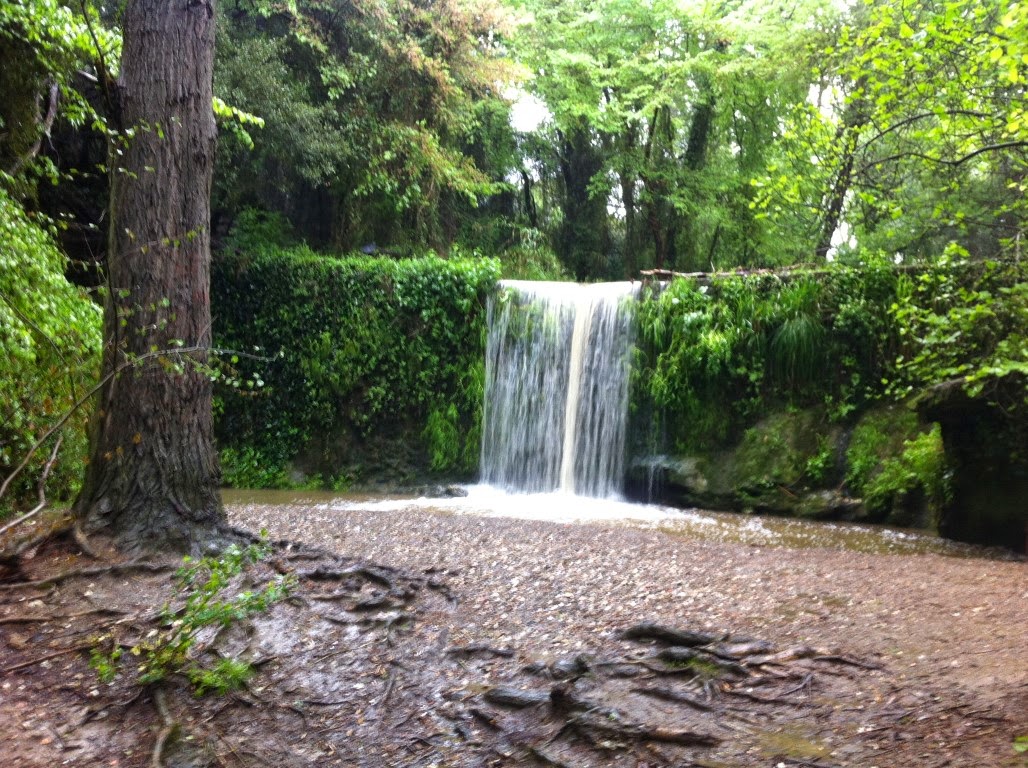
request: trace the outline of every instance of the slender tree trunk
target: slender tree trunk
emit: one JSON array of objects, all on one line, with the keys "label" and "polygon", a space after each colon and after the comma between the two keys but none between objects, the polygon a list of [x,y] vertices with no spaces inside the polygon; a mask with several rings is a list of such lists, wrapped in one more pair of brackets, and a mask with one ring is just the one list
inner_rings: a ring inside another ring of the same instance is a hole
[{"label": "slender tree trunk", "polygon": [[590,183],[603,166],[600,152],[585,124],[560,135],[560,165],[563,184],[563,199],[564,217],[559,238],[558,253],[565,265],[570,267],[577,279],[582,280],[602,276],[603,261],[607,252],[607,222],[606,197],[590,194]]},{"label": "slender tree trunk", "polygon": [[[118,86],[119,124],[127,131],[125,140],[114,145],[111,157],[111,202],[104,329],[107,344],[103,364],[105,374],[154,350],[183,346],[205,350],[210,346],[210,194],[216,133],[212,107],[214,12],[206,0],[130,0],[125,11],[123,52]],[[213,441],[211,380],[194,365],[207,363],[206,352],[149,359],[113,377],[100,393],[91,429],[90,458],[76,513],[85,531],[109,533],[127,551],[171,549],[196,552],[216,544],[225,519],[218,492],[220,475]]]},{"label": "slender tree trunk", "polygon": [[826,259],[831,249],[833,237],[841,221],[847,195],[852,185],[856,155],[861,132],[867,121],[866,107],[862,101],[856,100],[847,105],[843,118],[843,124],[838,128],[837,139],[841,147],[839,168],[831,189],[826,194],[822,207],[824,212],[817,244],[815,248],[815,256],[822,260]]}]

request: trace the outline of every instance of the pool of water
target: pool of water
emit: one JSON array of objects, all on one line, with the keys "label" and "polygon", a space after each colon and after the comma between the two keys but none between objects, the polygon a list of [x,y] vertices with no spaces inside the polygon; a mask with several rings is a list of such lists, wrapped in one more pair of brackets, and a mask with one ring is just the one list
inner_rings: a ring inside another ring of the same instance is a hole
[{"label": "pool of water", "polygon": [[538,494],[510,494],[488,486],[466,486],[467,496],[450,498],[408,497],[359,494],[342,494],[326,491],[226,490],[222,492],[225,505],[304,505],[341,512],[359,510],[398,513],[409,510],[558,522],[569,524],[602,523],[660,530],[670,535],[767,547],[807,548],[818,547],[886,554],[931,553],[962,557],[1002,557],[1002,553],[952,541],[921,531],[851,523],[809,521],[796,519],[676,508],[606,499],[587,498],[560,493]]}]

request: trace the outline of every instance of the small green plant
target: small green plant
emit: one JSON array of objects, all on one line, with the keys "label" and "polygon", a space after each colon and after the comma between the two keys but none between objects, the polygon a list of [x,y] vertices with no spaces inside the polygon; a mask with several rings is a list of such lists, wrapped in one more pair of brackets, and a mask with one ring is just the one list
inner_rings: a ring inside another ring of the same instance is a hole
[{"label": "small green plant", "polygon": [[835,466],[835,448],[831,440],[825,436],[819,436],[816,452],[807,459],[804,474],[813,484],[819,484],[828,480]]},{"label": "small green plant", "polygon": [[[113,642],[113,637],[108,636],[95,639],[96,645],[91,649],[89,666],[96,671],[99,680],[103,683],[111,683],[117,675],[119,662],[122,655],[122,648]],[[103,649],[105,645],[109,646],[108,650]]]},{"label": "small green plant", "polygon": [[220,695],[242,687],[254,673],[252,665],[238,659],[224,658],[218,660],[212,667],[208,668],[193,666],[186,671],[187,676],[193,686],[197,695],[201,696],[211,690]]},{"label": "small green plant", "polygon": [[[219,557],[207,557],[197,560],[187,557],[175,576],[179,599],[164,606],[159,616],[162,628],[154,630],[129,651],[139,658],[138,679],[143,685],[158,682],[176,673],[182,673],[188,678],[199,696],[211,690],[221,693],[241,687],[253,672],[250,665],[238,659],[223,658],[212,666],[204,666],[196,657],[200,632],[208,627],[222,628],[267,610],[272,604],[286,597],[294,585],[294,579],[279,575],[260,591],[238,590],[239,576],[250,566],[268,555],[269,547],[264,543],[245,546],[231,545]],[[102,681],[110,681],[117,672],[122,652],[115,643],[110,651],[99,644],[92,650],[90,663]]]}]

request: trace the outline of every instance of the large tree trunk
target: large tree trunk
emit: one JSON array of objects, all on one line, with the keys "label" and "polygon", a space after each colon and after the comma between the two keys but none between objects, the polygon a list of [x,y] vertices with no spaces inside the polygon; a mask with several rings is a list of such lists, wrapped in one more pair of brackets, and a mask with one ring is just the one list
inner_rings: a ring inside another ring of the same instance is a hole
[{"label": "large tree trunk", "polygon": [[[210,249],[210,193],[216,132],[212,107],[214,12],[206,0],[130,0],[125,12],[123,52],[117,98],[121,110],[115,121],[127,131],[125,141],[114,145],[111,158],[111,201],[105,318],[104,375],[113,374],[100,393],[92,426],[90,458],[76,512],[84,531],[110,533],[123,549],[198,551],[213,543],[225,519],[218,492],[219,470],[213,441],[211,380],[196,364],[205,365],[211,337],[209,293]],[[196,351],[156,356],[152,352],[178,346]]]}]

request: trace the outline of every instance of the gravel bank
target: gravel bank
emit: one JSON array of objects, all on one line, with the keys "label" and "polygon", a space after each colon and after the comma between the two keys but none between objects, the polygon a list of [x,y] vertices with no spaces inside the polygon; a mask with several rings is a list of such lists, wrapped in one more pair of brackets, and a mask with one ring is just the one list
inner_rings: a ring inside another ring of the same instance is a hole
[{"label": "gravel bank", "polygon": [[881,659],[903,678],[931,681],[933,687],[967,690],[988,699],[1015,697],[1024,704],[1024,730],[1028,733],[1028,566],[1025,562],[943,556],[938,554],[886,555],[814,548],[792,549],[698,540],[612,524],[565,524],[436,513],[418,509],[392,511],[334,510],[327,505],[249,505],[229,507],[232,522],[253,529],[267,528],[273,537],[299,538],[350,555],[419,571],[441,569],[461,603],[460,621],[453,638],[511,644],[542,657],[603,645],[623,627],[644,619],[680,626],[752,634],[782,643],[800,642],[838,648],[842,652]]}]

